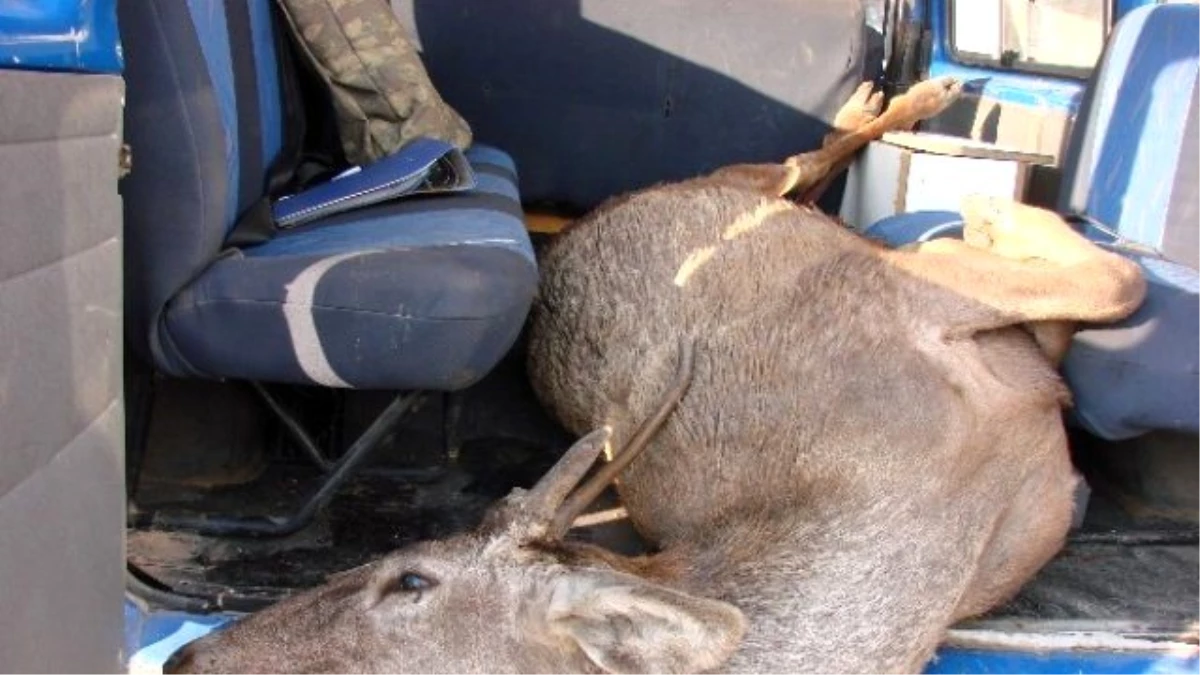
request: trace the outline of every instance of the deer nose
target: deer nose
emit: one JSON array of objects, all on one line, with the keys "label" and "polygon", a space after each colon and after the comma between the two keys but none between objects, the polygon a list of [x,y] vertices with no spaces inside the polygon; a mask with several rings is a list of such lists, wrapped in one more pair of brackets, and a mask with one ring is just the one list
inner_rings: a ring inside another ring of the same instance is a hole
[{"label": "deer nose", "polygon": [[187,673],[193,664],[193,655],[191,645],[184,645],[168,657],[163,666],[162,673]]}]

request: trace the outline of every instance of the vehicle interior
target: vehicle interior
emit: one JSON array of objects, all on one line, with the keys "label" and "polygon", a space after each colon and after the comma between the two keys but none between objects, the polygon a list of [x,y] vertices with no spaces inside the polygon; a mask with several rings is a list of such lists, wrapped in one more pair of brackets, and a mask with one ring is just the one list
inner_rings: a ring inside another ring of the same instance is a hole
[{"label": "vehicle interior", "polygon": [[[239,215],[263,196],[263,178],[287,141],[285,121],[303,112],[306,144],[328,143],[330,113],[312,74],[291,57],[271,0],[127,0],[117,4],[125,63],[124,141],[130,149],[131,171],[120,182],[123,215],[126,546],[128,598],[140,608],[206,613],[248,612],[414,541],[445,536],[475,526],[487,506],[516,487],[530,487],[574,439],[544,411],[527,382],[523,330],[538,283],[537,252],[570,220],[615,195],[741,162],[772,161],[819,144],[837,110],[862,81],[877,81],[891,95],[935,70],[923,3],[846,0],[760,0],[748,8],[721,0],[647,2],[627,0],[392,0],[394,14],[415,42],[438,93],[470,123],[476,143],[465,153],[479,181],[472,192],[397,200],[279,231],[262,244],[231,245],[228,237]],[[1073,462],[1087,481],[1068,546],[1015,599],[962,629],[1039,636],[1096,632],[1128,639],[1197,642],[1197,227],[1195,6],[1165,5],[1122,22],[1102,8],[1098,67],[1030,75],[1064,77],[1085,93],[1069,113],[1046,111],[1033,132],[1029,107],[983,87],[923,130],[1050,157],[1034,172],[1024,198],[1058,209],[1117,242],[1141,242],[1160,294],[1120,326],[1081,330],[1064,369],[1078,405],[1068,416]],[[899,213],[884,222],[850,223],[893,246],[917,239],[935,225]],[[571,533],[628,552],[644,546],[618,516]],[[842,213],[851,178],[841,177],[819,202],[828,213]],[[280,65],[297,70],[298,91],[281,81]],[[592,510],[609,514],[617,501],[608,493]],[[1143,99],[1128,87],[1158,82]],[[983,56],[960,64],[984,68]]]}]

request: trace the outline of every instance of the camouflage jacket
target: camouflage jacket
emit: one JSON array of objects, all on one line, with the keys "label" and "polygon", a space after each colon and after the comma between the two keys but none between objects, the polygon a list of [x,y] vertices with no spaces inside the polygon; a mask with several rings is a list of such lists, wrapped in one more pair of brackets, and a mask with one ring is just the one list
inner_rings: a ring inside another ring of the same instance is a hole
[{"label": "camouflage jacket", "polygon": [[325,82],[332,98],[340,139],[347,160],[355,164],[365,164],[389,154],[416,137],[426,136],[441,139],[464,149],[472,142],[471,130],[459,114],[443,101],[430,80],[418,53],[385,0],[277,0],[301,49]]}]

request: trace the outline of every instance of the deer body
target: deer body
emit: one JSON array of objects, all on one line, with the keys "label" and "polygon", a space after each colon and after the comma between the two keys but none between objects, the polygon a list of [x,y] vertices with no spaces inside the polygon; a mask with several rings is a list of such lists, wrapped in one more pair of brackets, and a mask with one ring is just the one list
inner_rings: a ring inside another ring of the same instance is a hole
[{"label": "deer body", "polygon": [[[528,492],[517,490],[493,508],[477,531],[400,550],[183,648],[167,665],[170,672],[457,672],[920,671],[953,621],[985,611],[1013,594],[1060,546],[1070,523],[1074,478],[1059,412],[1068,396],[1054,369],[1074,321],[1114,321],[1135,311],[1145,291],[1136,265],[1085,242],[1054,214],[999,200],[968,200],[964,241],[935,240],[910,251],[888,251],[855,236],[831,218],[782,197],[812,194],[858,148],[879,135],[942,111],[958,94],[959,84],[945,78],[918,84],[879,114],[879,97],[865,84],[842,112],[821,149],[777,164],[726,167],[707,177],[652,188],[605,203],[553,242],[541,261],[543,278],[530,335],[529,377],[543,402],[582,439]],[[618,489],[634,524],[658,551],[632,559],[562,537],[580,510],[623,467]],[[608,441],[617,450],[609,464],[576,489]]]},{"label": "deer body", "polygon": [[1074,483],[1059,414],[1065,390],[1029,335],[1015,326],[979,337],[948,338],[955,328],[983,312],[978,305],[889,265],[887,254],[807,207],[702,179],[627,197],[581,221],[552,246],[542,261],[544,280],[531,335],[529,370],[541,398],[574,431],[612,426],[617,445],[655,405],[667,383],[680,334],[696,343],[695,375],[687,395],[648,448],[625,470],[618,489],[637,528],[672,557],[677,546],[693,561],[671,580],[688,591],[729,601],[746,613],[750,628],[730,667],[754,670],[919,670],[951,622],[988,607],[1012,592],[1058,549],[1069,524]]}]

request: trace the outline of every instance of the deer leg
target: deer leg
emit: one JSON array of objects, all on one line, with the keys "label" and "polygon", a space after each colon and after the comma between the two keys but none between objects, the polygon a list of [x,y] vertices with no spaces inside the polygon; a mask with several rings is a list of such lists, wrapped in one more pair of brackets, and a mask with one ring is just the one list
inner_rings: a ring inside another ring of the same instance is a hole
[{"label": "deer leg", "polygon": [[780,164],[750,164],[725,167],[709,175],[708,179],[745,188],[774,197],[781,197],[798,192],[804,194],[807,202],[807,195],[840,167],[848,166],[856,152],[888,131],[909,129],[919,121],[940,113],[956,99],[961,91],[961,83],[952,78],[944,77],[919,83],[893,101],[883,113],[877,112],[881,99],[879,94],[871,94],[871,83],[864,83],[838,113],[834,122],[835,129],[825,137],[821,149],[789,157]]},{"label": "deer leg", "polygon": [[1001,604],[1016,595],[1022,585],[1060,550],[1071,523],[1071,516],[1074,509],[1074,492],[1078,479],[1071,465],[1068,453],[1060,451],[1043,452],[1045,448],[1066,448],[1065,432],[1057,415],[1028,419],[1028,426],[1020,432],[1023,440],[1030,441],[1011,448],[1023,452],[1042,452],[1043,457],[1036,468],[1028,472],[1015,491],[1004,498],[989,541],[977,560],[974,578],[955,611],[956,621],[975,616]]},{"label": "deer leg", "polygon": [[783,164],[739,164],[718,169],[704,178],[705,180],[743,189],[771,197],[782,197],[799,181],[805,180],[804,176],[800,175],[801,168],[788,166]]},{"label": "deer leg", "polygon": [[1043,353],[1053,365],[1058,366],[1066,354],[1070,346],[1077,327],[1076,323],[1068,321],[1039,321],[1029,323],[1024,326],[1032,335]]},{"label": "deer leg", "polygon": [[[967,196],[960,207],[964,217],[964,242],[938,240],[908,244],[900,250],[972,256],[972,252],[964,252],[964,246],[1012,260],[1023,261],[1037,260],[1067,265],[1105,252],[1072,230],[1057,214],[1008,199],[980,196]],[[1077,324],[1073,321],[1047,320],[1027,322],[1024,326],[1032,335],[1047,358],[1057,366],[1069,349]],[[1120,268],[1128,268],[1130,264],[1122,258],[1117,260],[1106,255],[1108,262]]]},{"label": "deer leg", "polygon": [[[859,126],[850,130],[837,130],[827,135],[821,149],[787,158],[785,165],[802,167],[798,174],[801,179],[791,186],[787,193],[801,193],[800,201],[807,203],[817,199],[834,177],[847,168],[859,150],[890,131],[910,130],[920,121],[937,115],[950,106],[961,95],[962,83],[949,76],[920,82],[901,95],[892,100],[885,111],[875,116],[867,114],[856,118],[848,114],[845,120],[849,123],[860,122]],[[862,109],[867,110],[872,100],[868,98]]]},{"label": "deer leg", "polygon": [[1125,258],[1105,251],[1075,231],[1055,212],[1021,203],[1012,199],[979,195],[969,195],[963,199],[960,208],[964,224],[963,240],[972,247],[1014,260],[1040,260],[1063,265],[1096,258],[1100,254],[1125,262]]},{"label": "deer leg", "polygon": [[[883,98],[883,91],[873,92],[873,82],[864,82],[851,99],[844,105],[835,118],[833,124],[834,129],[824,137],[822,147],[829,146],[845,136],[863,127],[877,118],[882,110]],[[799,202],[809,204],[814,202],[828,190],[834,179],[845,171],[853,160],[854,154],[841,158],[825,175],[805,184]],[[801,189],[798,185],[794,190]]]},{"label": "deer leg", "polygon": [[1140,305],[1145,293],[1145,284],[1136,265],[1128,261],[1126,266],[1099,259],[1058,266],[1035,260],[1026,261],[1007,259],[972,247],[958,240],[939,239],[922,245],[918,251],[882,251],[893,265],[909,275],[947,290],[964,301],[953,305],[946,303],[943,338],[952,340],[970,337],[978,333],[1010,326],[1020,326],[1029,331],[1049,363],[1058,365],[1069,348],[1075,322],[1113,322],[1128,316]]},{"label": "deer leg", "polygon": [[[777,164],[740,164],[719,169],[709,176],[726,184],[734,185],[776,197],[781,197],[798,185],[808,185],[820,180],[821,176],[811,175],[812,167],[795,163],[790,164],[786,162]],[[844,104],[835,117],[832,130],[823,138],[822,147],[829,145],[845,135],[856,131],[878,117],[882,108],[882,92],[873,93],[874,83],[862,82],[848,101]]]},{"label": "deer leg", "polygon": [[961,336],[1009,325],[1035,323],[1033,330],[1050,357],[1065,350],[1062,327],[1037,327],[1037,322],[1108,322],[1120,320],[1135,311],[1145,295],[1145,282],[1136,263],[1097,247],[1073,231],[1061,218],[1051,212],[1003,200],[970,198],[964,209],[967,224],[965,240],[938,239],[923,243],[914,250],[898,250],[881,252],[895,266],[916,277],[950,291],[990,310],[963,320],[952,332]]},{"label": "deer leg", "polygon": [[[1056,213],[1020,203],[1015,200],[981,196],[969,196],[963,200],[961,211],[964,217],[964,240],[971,246],[1016,260],[1043,259],[1050,254],[1055,261],[1066,264],[1104,252],[1072,229]],[[1070,321],[1039,321],[1026,324],[1025,328],[1031,332],[1045,355],[1057,366],[1068,350],[1077,325]],[[1122,258],[1120,263],[1124,266],[1127,262]]]},{"label": "deer leg", "polygon": [[875,92],[873,83],[869,81],[862,83],[851,97],[842,107],[836,115],[832,123],[833,129],[823,138],[822,147],[826,146],[848,133],[856,131],[877,118],[883,109],[883,91]]}]

